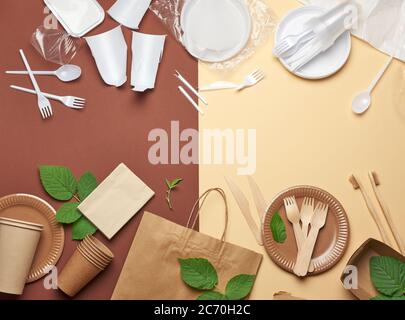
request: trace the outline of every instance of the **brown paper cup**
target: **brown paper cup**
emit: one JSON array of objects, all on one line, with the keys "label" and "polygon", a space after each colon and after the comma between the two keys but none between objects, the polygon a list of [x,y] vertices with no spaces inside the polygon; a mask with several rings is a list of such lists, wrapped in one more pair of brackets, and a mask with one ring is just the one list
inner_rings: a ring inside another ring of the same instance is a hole
[{"label": "brown paper cup", "polygon": [[88,253],[88,252],[83,250],[82,247],[78,246],[77,249],[86,259],[96,267],[100,269],[100,270],[104,270],[106,266],[105,264],[94,258],[95,257],[91,254],[93,253]]},{"label": "brown paper cup", "polygon": [[114,256],[112,252],[103,244],[98,240],[96,238],[89,236],[91,237],[86,237],[82,242],[83,247],[85,247],[89,250],[95,253],[98,258],[103,261],[107,262],[107,263],[111,262]]},{"label": "brown paper cup", "polygon": [[100,253],[93,249],[90,250],[90,247],[82,241],[63,269],[58,278],[58,288],[71,297],[73,297],[101,272],[111,263],[113,255],[109,249],[103,245],[111,254],[110,260],[100,258]]},{"label": "brown paper cup", "polygon": [[82,251],[86,252],[93,257],[101,264],[103,265],[104,264],[108,265],[112,260],[111,258],[109,259],[108,259],[104,257],[95,249],[87,244],[86,244],[83,242],[81,247]]},{"label": "brown paper cup", "polygon": [[23,292],[27,277],[29,273],[41,234],[43,226],[38,224],[17,220],[4,218],[0,218],[0,292],[18,295],[22,294]]},{"label": "brown paper cup", "polygon": [[[97,242],[86,237],[79,245],[78,248],[79,251],[97,266],[103,269],[107,267],[111,262],[113,255],[111,251],[105,246],[97,240]],[[93,241],[98,244],[97,245],[89,243]],[[106,255],[109,254],[109,256]]]},{"label": "brown paper cup", "polygon": [[95,245],[93,246],[104,256],[108,259],[112,259],[114,258],[114,254],[110,251],[110,249],[106,247],[103,243],[93,236],[89,236],[85,238],[85,240]]}]

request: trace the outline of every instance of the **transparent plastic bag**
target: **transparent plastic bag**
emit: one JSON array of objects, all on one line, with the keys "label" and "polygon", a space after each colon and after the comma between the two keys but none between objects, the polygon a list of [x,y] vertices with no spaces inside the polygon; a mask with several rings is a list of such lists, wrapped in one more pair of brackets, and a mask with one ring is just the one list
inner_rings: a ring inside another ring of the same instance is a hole
[{"label": "transparent plastic bag", "polygon": [[83,41],[79,38],[75,38],[71,36],[65,31],[60,29],[51,28],[47,28],[42,25],[36,29],[31,38],[31,43],[44,59],[51,62],[62,65],[67,64],[73,59],[80,49]]},{"label": "transparent plastic bag", "polygon": [[[258,47],[266,41],[271,33],[275,29],[276,21],[275,15],[268,5],[266,0],[245,0],[248,6],[252,20],[252,29],[250,38],[244,49],[231,59],[221,62],[212,63],[204,62],[214,69],[222,70],[233,69],[243,61],[247,59],[253,55]],[[182,31],[180,22],[181,12],[186,1],[194,1],[192,0],[156,0],[151,3],[150,8],[167,27],[174,37],[182,44]]]},{"label": "transparent plastic bag", "polygon": [[359,19],[356,27],[352,29],[352,34],[369,43],[378,50],[390,55],[395,53],[395,57],[405,62],[405,42],[402,36],[405,23],[405,2],[402,0],[318,0],[297,0],[304,4],[308,4],[317,5],[329,9],[342,2],[347,2],[348,5],[353,4],[357,6],[359,15]]}]

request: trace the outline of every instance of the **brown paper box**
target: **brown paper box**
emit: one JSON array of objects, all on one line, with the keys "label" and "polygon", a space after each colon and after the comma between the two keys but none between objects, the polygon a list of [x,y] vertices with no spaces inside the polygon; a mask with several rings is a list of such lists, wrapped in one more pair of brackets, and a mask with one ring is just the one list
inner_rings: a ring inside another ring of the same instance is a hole
[{"label": "brown paper box", "polygon": [[0,292],[11,294],[19,295],[23,293],[24,288],[35,254],[43,226],[13,219],[0,218]]},{"label": "brown paper box", "polygon": [[[393,257],[405,263],[405,257],[395,250],[387,245],[377,240],[373,239],[369,239],[360,246],[360,247],[352,256],[349,261],[347,265],[356,267],[358,271],[358,289],[349,289],[350,292],[359,299],[364,300],[368,300],[378,295],[379,294],[374,287],[370,277],[370,268],[369,266],[371,257],[376,256],[388,256]],[[341,280],[344,285],[344,280],[347,275],[348,274],[342,273]]]},{"label": "brown paper box", "polygon": [[217,239],[176,224],[151,213],[145,212],[138,230],[134,239],[126,261],[112,297],[113,300],[126,299],[159,299],[166,300],[189,299],[194,300],[200,295],[200,291],[192,289],[181,280],[178,258],[206,258],[215,266],[219,279],[218,290],[224,292],[227,281],[238,274],[249,274],[256,275],[262,260],[262,255],[252,251]]}]

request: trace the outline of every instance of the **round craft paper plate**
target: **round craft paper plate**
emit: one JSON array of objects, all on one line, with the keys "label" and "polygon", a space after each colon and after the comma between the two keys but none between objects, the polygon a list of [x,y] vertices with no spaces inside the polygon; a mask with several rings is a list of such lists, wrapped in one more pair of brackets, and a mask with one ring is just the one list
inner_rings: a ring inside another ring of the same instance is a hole
[{"label": "round craft paper plate", "polygon": [[[265,247],[267,252],[272,260],[283,269],[292,273],[296,260],[297,254],[297,250],[294,233],[292,225],[287,218],[284,207],[283,199],[290,196],[295,196],[300,209],[304,198],[309,197],[314,198],[316,202],[323,202],[329,206],[328,214],[325,225],[320,231],[313,255],[312,259],[315,269],[310,275],[318,274],[326,271],[333,267],[342,257],[347,247],[349,236],[349,224],[347,216],[344,209],[337,199],[324,190],[315,187],[307,186],[298,186],[286,190],[277,195],[270,205],[265,216],[262,233]],[[285,242],[281,244],[274,241],[270,226],[271,219],[276,212],[278,211],[286,227],[287,238]]]},{"label": "round craft paper plate", "polygon": [[62,254],[64,243],[64,233],[63,226],[56,221],[55,210],[45,201],[35,196],[24,194],[15,194],[0,198],[0,217],[15,219],[43,225],[43,229],[36,253],[31,270],[27,278],[27,283],[34,282],[47,274],[47,268],[56,264]]}]

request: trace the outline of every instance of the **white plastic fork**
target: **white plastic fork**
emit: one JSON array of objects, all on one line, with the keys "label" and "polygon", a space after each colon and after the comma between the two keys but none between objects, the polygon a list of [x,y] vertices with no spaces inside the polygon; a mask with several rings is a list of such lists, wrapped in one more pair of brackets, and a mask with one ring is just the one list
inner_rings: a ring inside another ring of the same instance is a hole
[{"label": "white plastic fork", "polygon": [[306,56],[311,49],[315,44],[317,40],[315,39],[312,40],[308,42],[304,45],[293,55],[287,58],[286,59],[287,64],[289,64],[290,65]]},{"label": "white plastic fork", "polygon": [[321,43],[317,43],[310,49],[308,51],[306,55],[300,59],[290,64],[291,71],[294,72],[300,69],[311,61],[323,51],[323,46]]},{"label": "white plastic fork", "polygon": [[299,45],[304,41],[309,41],[314,38],[315,34],[312,30],[308,30],[294,35],[289,35],[282,39],[280,43],[273,49],[273,52],[274,56],[279,57],[284,56],[288,54],[290,56],[296,52],[299,48]]},{"label": "white plastic fork", "polygon": [[235,89],[238,91],[239,91],[245,88],[250,87],[256,84],[260,81],[264,79],[265,76],[263,72],[259,69],[257,69],[246,77],[242,84]]},{"label": "white plastic fork", "polygon": [[52,108],[49,100],[43,95],[35,78],[32,72],[32,70],[30,66],[22,49],[19,50],[22,59],[29,74],[29,76],[37,94],[37,97],[38,107],[40,110],[41,115],[43,119],[44,119],[48,118],[52,116]]},{"label": "white plastic fork", "polygon": [[[85,104],[85,99],[79,97],[71,96],[60,96],[43,92],[43,95],[48,98],[51,99],[59,101],[65,105],[67,107],[74,109],[80,109],[84,108]],[[13,89],[24,92],[34,94],[36,94],[35,90],[13,85],[9,86]]]}]

